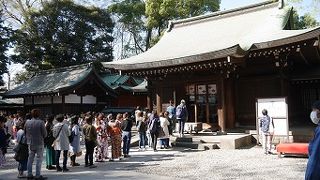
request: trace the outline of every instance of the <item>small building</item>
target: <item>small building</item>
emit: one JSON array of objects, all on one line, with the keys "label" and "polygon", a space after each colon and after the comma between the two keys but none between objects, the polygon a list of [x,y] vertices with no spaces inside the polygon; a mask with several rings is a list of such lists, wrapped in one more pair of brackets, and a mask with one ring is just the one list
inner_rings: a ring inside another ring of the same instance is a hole
[{"label": "small building", "polygon": [[146,87],[144,87],[144,93],[136,93],[135,86],[141,86],[145,81],[141,78],[135,78],[128,76],[123,76],[115,74],[111,74],[110,71],[98,73],[94,66],[91,64],[83,64],[85,65],[80,65],[42,71],[26,82],[24,84],[4,93],[3,96],[8,99],[15,98],[23,98],[23,109],[27,112],[34,108],[39,108],[45,114],[72,113],[78,113],[92,111],[96,112],[100,111],[106,107],[130,107],[134,108],[137,104],[139,105],[146,106]]},{"label": "small building", "polygon": [[319,43],[320,27],[300,30],[292,30],[293,14],[292,7],[285,6],[283,2],[268,1],[248,6],[170,22],[166,32],[157,44],[144,53],[119,61],[104,63],[104,67],[112,69],[131,76],[147,77],[148,83],[148,105],[151,109],[154,103],[158,112],[164,110],[170,99],[174,100],[177,106],[181,99],[186,99],[191,122],[199,122],[219,125],[222,131],[237,126],[255,126],[256,120],[256,114],[255,103],[257,98],[287,97],[289,108],[289,124],[297,126],[312,124],[307,121],[310,110],[310,106],[314,100],[320,99],[320,58]]},{"label": "small building", "polygon": [[147,81],[141,78],[134,77],[126,75],[113,74],[107,73],[108,74],[104,74],[100,75],[101,79],[110,87],[116,92],[119,94],[112,102],[111,105],[113,107],[134,107],[138,106],[142,107],[146,107],[147,103],[147,98],[146,97],[148,92],[147,89]]},{"label": "small building", "polygon": [[15,114],[19,111],[23,110],[23,100],[22,98],[6,99],[2,99],[1,95],[0,98],[0,115],[6,115]]}]

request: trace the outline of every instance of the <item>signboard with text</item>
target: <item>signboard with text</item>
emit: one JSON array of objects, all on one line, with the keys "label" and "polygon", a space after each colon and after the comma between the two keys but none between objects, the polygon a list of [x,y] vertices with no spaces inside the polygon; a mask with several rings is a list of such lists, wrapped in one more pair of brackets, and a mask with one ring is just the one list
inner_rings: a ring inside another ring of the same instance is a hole
[{"label": "signboard with text", "polygon": [[[288,105],[285,97],[282,97],[278,98],[260,98],[256,99],[256,121],[257,133],[260,137],[261,133],[260,128],[259,129],[260,120],[263,116],[262,114],[262,110],[265,109],[268,111],[268,115],[273,119],[274,125],[274,129],[271,124],[270,127],[270,132],[275,136],[285,136],[288,138],[289,134],[288,115]],[[259,137],[258,140],[259,142]]]}]

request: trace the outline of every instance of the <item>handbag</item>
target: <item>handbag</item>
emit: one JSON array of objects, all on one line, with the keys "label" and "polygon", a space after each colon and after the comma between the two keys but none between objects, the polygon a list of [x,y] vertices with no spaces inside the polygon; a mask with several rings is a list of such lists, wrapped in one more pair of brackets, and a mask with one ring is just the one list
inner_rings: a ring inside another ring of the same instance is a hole
[{"label": "handbag", "polygon": [[22,161],[28,159],[28,153],[29,155],[28,146],[29,145],[21,143],[22,140],[24,136],[23,135],[19,142],[13,149],[14,153],[15,151],[14,158],[17,161]]},{"label": "handbag", "polygon": [[44,139],[44,143],[46,147],[48,147],[53,144],[53,143],[55,139],[55,136],[54,138],[52,133],[51,133],[46,137]]}]

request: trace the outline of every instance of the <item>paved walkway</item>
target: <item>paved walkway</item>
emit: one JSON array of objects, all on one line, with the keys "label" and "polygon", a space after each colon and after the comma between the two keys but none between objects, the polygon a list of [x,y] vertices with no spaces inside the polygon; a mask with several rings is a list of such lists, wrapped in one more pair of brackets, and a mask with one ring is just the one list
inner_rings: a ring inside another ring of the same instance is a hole
[{"label": "paved walkway", "polygon": [[[289,180],[304,179],[304,175],[307,162],[307,158],[295,157],[290,157],[278,158],[277,155],[264,155],[261,147],[256,146],[245,149],[235,150],[225,150],[221,149],[204,151],[200,151],[180,148],[176,148],[168,150],[161,150],[154,152],[151,150],[139,152],[137,148],[132,148],[130,157],[117,162],[109,162],[95,163],[98,167],[91,169],[83,167],[84,163],[84,155],[77,160],[82,166],[78,167],[70,167],[71,171],[66,173],[46,170],[44,161],[42,168],[43,175],[53,180],[59,180],[63,179],[78,180],[99,179],[126,180],[130,179],[135,180],[187,180],[219,180],[223,179],[227,180],[231,179],[248,180],[271,180],[269,179]],[[17,174],[16,163],[12,158],[13,154],[9,153],[7,159],[9,160],[7,166],[0,170],[0,180],[16,179]]]},{"label": "paved walkway", "polygon": [[[43,162],[42,169],[42,174],[50,179],[55,180],[67,179],[74,180],[103,179],[115,179],[119,180],[124,179],[140,180],[149,179],[170,180],[174,179],[167,176],[148,174],[141,172],[137,172],[137,169],[144,167],[146,162],[155,161],[160,161],[169,160],[173,158],[174,154],[182,153],[178,150],[160,150],[157,152],[153,152],[153,150],[148,150],[143,152],[139,152],[137,148],[132,148],[131,153],[132,157],[123,159],[119,161],[113,162],[95,162],[96,168],[88,168],[84,167],[84,154],[76,161],[82,165],[78,167],[68,167],[70,170],[70,172],[57,172],[53,170],[49,170],[45,169],[45,161]],[[7,155],[7,159],[8,161],[5,167],[0,170],[0,180],[17,179],[17,163],[13,159],[13,154],[9,148],[9,152]],[[68,158],[68,164],[70,162]]]}]

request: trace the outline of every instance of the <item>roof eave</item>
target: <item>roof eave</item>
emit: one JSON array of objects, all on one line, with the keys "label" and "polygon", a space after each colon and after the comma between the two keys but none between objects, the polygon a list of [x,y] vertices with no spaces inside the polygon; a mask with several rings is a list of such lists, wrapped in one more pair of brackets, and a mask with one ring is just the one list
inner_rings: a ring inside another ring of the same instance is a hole
[{"label": "roof eave", "polygon": [[299,42],[315,38],[319,38],[320,32],[320,27],[305,33],[294,36],[289,37],[276,40],[269,41],[265,42],[258,43],[254,43],[249,50],[250,51],[258,50],[263,49],[272,48],[288,44]]},{"label": "roof eave", "polygon": [[162,68],[167,67],[178,66],[206,61],[216,59],[218,59],[230,56],[235,57],[243,57],[246,55],[246,51],[242,49],[239,45],[236,45],[229,48],[224,49],[216,51],[210,52],[194,55],[176,58],[172,59],[155,61],[151,62],[142,63],[130,64],[104,64],[103,62],[104,67],[118,70],[129,71],[127,70],[134,71],[143,70],[147,69]]}]

